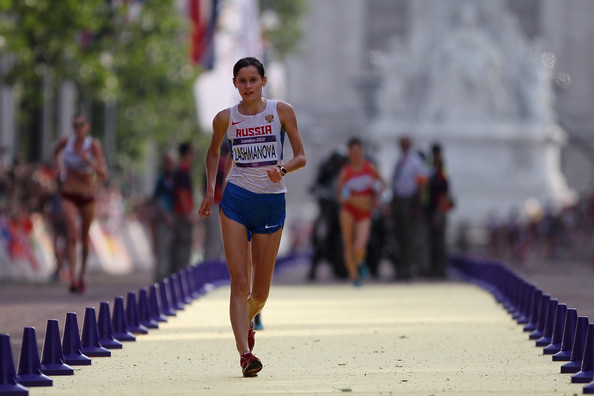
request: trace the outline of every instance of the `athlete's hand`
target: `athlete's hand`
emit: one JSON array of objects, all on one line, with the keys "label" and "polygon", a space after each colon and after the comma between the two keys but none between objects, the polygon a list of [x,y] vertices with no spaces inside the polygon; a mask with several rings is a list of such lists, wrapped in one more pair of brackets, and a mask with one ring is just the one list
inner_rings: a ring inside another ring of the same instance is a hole
[{"label": "athlete's hand", "polygon": [[282,174],[280,169],[278,166],[274,166],[267,169],[267,174],[270,180],[274,183],[278,183],[280,182],[282,178]]},{"label": "athlete's hand", "polygon": [[212,212],[211,209],[212,203],[212,199],[210,196],[206,195],[203,200],[200,207],[198,212],[201,218],[204,219],[209,216],[210,216]]}]

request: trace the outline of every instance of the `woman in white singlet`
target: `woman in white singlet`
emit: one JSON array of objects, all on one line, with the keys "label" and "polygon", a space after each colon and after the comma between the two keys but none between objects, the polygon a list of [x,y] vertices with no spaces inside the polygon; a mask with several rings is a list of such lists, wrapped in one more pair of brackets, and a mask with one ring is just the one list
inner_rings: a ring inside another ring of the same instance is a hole
[{"label": "woman in white singlet", "polygon": [[[67,238],[66,255],[69,267],[70,279],[70,285],[69,290],[73,293],[83,293],[86,286],[84,278],[89,250],[89,228],[94,218],[95,210],[96,193],[99,183],[107,179],[107,172],[104,157],[100,143],[88,135],[90,125],[85,115],[79,113],[74,116],[73,121],[74,134],[59,140],[54,148],[54,160],[62,180],[61,191],[61,203],[66,225]],[[82,245],[80,273],[76,274],[77,261],[76,252],[79,238]],[[77,224],[79,218],[81,223]]]},{"label": "woman in white singlet", "polygon": [[[305,166],[306,159],[293,108],[288,104],[267,99],[261,95],[266,79],[263,65],[257,58],[250,57],[240,59],[233,68],[233,82],[242,99],[239,104],[219,112],[213,120],[213,133],[206,157],[207,189],[198,213],[203,218],[210,216],[213,202],[219,151],[223,138],[230,142],[233,165],[229,173],[219,212],[224,250],[231,281],[230,317],[243,375],[247,377],[255,376],[262,368],[262,362],[252,354],[254,343],[253,319],[262,310],[268,297],[285,218],[285,194],[284,175]],[[292,148],[293,157],[285,161],[283,157],[283,146],[286,135]],[[252,271],[250,271],[248,248],[251,240]]]}]

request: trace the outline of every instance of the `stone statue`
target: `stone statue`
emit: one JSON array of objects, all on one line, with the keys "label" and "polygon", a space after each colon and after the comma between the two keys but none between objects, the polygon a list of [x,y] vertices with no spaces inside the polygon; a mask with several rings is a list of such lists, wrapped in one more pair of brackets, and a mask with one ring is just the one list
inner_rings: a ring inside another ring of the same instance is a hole
[{"label": "stone statue", "polygon": [[404,42],[399,38],[395,37],[390,40],[390,44],[387,52],[388,56],[382,66],[384,71],[384,77],[383,79],[384,89],[379,92],[378,99],[378,109],[380,114],[391,114],[399,118],[408,112],[407,99],[410,81],[413,76],[414,64],[409,56]]},{"label": "stone statue", "polygon": [[410,35],[393,40],[386,50],[386,62],[380,70],[381,79],[377,93],[378,113],[371,127],[372,135],[378,145],[377,157],[383,169],[393,169],[393,147],[381,143],[394,139],[398,134],[411,133],[418,148],[425,151],[435,140],[442,143],[458,203],[451,219],[476,224],[483,221],[489,210],[496,208],[501,211],[523,206],[527,199],[568,203],[573,196],[560,171],[560,152],[565,134],[556,123],[552,103],[551,77],[538,54],[538,47],[526,37],[506,5],[506,0],[473,1],[465,0],[418,0],[412,6]]},{"label": "stone statue", "polygon": [[488,121],[507,114],[511,96],[506,92],[502,73],[505,59],[497,44],[479,23],[479,13],[474,3],[464,3],[459,12],[459,19],[450,32],[444,37],[441,45],[437,47],[431,60],[425,110],[422,114],[423,119],[442,122],[469,122]]},{"label": "stone statue", "polygon": [[[444,122],[449,123],[504,122],[553,123],[551,77],[537,55],[537,49],[524,36],[515,18],[502,6],[468,1],[442,0],[440,12],[432,15],[450,19],[434,22],[439,28],[418,29],[416,34],[425,36],[406,40],[401,37],[393,37],[385,53],[385,61],[381,67],[381,82],[377,97],[379,116],[414,122]],[[411,43],[428,43],[420,52],[418,48],[410,48]],[[442,11],[447,8],[444,4],[450,4],[451,15]]]}]

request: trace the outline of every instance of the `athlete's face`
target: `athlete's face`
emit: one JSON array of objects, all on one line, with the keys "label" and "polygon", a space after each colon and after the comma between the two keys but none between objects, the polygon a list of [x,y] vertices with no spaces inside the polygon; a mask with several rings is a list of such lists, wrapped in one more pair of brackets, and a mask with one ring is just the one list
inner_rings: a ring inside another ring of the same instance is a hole
[{"label": "athlete's face", "polygon": [[237,89],[243,100],[258,99],[262,96],[262,89],[266,83],[266,77],[262,78],[255,66],[248,66],[240,69],[236,77],[233,81],[234,85]]},{"label": "athlete's face", "polygon": [[86,118],[87,117],[80,116],[73,119],[73,128],[75,132],[75,133],[78,137],[82,137],[86,136],[87,133],[89,128],[89,124]]},{"label": "athlete's face", "polygon": [[363,158],[363,149],[361,145],[357,144],[353,144],[349,149],[348,154],[349,159],[351,163],[355,163],[358,164]]}]

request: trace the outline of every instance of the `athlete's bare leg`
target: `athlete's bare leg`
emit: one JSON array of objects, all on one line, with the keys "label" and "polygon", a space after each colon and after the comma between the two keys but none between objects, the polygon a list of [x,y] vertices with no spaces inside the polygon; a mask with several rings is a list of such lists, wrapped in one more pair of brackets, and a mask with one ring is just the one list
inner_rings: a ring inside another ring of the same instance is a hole
[{"label": "athlete's bare leg", "polygon": [[223,245],[228,268],[230,275],[230,318],[237,348],[240,354],[249,352],[248,341],[248,328],[250,321],[250,317],[248,311],[248,300],[250,293],[251,282],[250,273],[248,265],[248,248],[247,231],[245,226],[227,217],[222,210],[219,213],[222,233]]},{"label": "athlete's bare leg", "polygon": [[358,264],[355,260],[353,249],[354,249],[354,233],[355,221],[353,216],[347,210],[341,210],[339,216],[342,239],[343,239],[343,255],[346,268],[350,278],[353,282],[358,280],[357,265]]},{"label": "athlete's bare leg", "polygon": [[68,264],[68,268],[71,284],[75,283],[76,267],[77,233],[77,227],[78,209],[74,203],[66,199],[62,199],[61,201],[65,224],[66,226],[66,241],[65,254]]},{"label": "athlete's bare leg", "polygon": [[81,255],[81,266],[79,276],[80,280],[83,278],[86,272],[86,268],[89,252],[89,230],[91,225],[94,218],[96,202],[92,202],[87,204],[80,209],[81,219],[81,244],[82,250]]},{"label": "athlete's bare leg", "polygon": [[256,314],[260,312],[264,306],[268,298],[278,251],[280,244],[282,233],[282,229],[270,234],[253,234],[251,246],[253,266],[253,282],[250,296],[248,300],[249,316],[248,326],[253,321]]},{"label": "athlete's bare leg", "polygon": [[367,246],[370,234],[371,223],[371,219],[367,218],[359,221],[355,223],[355,237],[353,245],[353,252],[355,263],[355,267],[362,263],[365,258],[366,254]]}]

